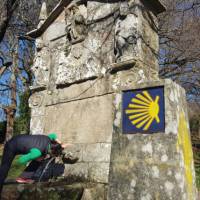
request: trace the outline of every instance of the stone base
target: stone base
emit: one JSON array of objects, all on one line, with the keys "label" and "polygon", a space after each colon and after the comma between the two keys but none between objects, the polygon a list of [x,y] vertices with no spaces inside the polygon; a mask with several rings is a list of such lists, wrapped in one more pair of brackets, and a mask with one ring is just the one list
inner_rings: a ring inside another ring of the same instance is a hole
[{"label": "stone base", "polygon": [[[192,149],[187,114],[187,105],[184,90],[177,84],[169,80],[161,80],[157,82],[148,82],[132,86],[132,88],[126,88],[123,90],[135,90],[146,91],[150,88],[154,88],[158,86],[164,87],[164,108],[165,126],[164,131],[156,133],[147,131],[133,134],[124,134],[120,117],[125,112],[122,107],[123,103],[122,98],[116,97],[119,101],[116,107],[116,113],[114,126],[113,141],[112,141],[109,184],[109,190],[108,199],[111,200],[165,200],[196,200],[195,174],[194,170]],[[119,93],[120,97],[123,94]]]}]

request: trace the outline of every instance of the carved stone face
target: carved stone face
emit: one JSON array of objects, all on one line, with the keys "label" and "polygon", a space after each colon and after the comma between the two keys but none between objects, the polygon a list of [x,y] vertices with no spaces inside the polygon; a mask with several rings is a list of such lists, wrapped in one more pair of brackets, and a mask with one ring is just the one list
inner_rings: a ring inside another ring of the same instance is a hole
[{"label": "carved stone face", "polygon": [[121,18],[117,21],[115,31],[115,54],[118,61],[124,61],[124,60],[133,58],[135,55],[137,44],[138,37],[137,28],[137,20],[134,14],[128,14],[125,18],[121,19]]},{"label": "carved stone face", "polygon": [[29,105],[31,108],[36,107],[38,107],[42,104],[43,100],[43,95],[39,94],[33,94],[29,99]]},{"label": "carved stone face", "polygon": [[129,7],[128,2],[124,1],[125,2],[121,2],[120,7],[120,15],[123,17],[127,16],[129,12]]},{"label": "carved stone face", "polygon": [[49,52],[48,50],[44,48],[43,50],[36,53],[36,56],[34,60],[34,63],[31,69],[35,77],[34,85],[46,85],[48,83],[49,73],[49,67],[50,63]]},{"label": "carved stone face", "polygon": [[78,14],[76,15],[74,21],[75,19],[75,23],[80,24],[84,24],[85,22],[85,20],[83,16],[84,15]]},{"label": "carved stone face", "polygon": [[42,39],[37,39],[35,43],[36,47],[36,51],[40,51],[44,46],[44,43]]}]

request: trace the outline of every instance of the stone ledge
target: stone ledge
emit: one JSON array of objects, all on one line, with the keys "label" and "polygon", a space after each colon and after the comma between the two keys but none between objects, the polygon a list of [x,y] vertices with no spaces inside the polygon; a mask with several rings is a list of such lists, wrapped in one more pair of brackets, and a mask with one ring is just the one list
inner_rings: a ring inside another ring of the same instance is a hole
[{"label": "stone ledge", "polygon": [[[25,184],[27,185],[22,184],[8,185],[4,186],[4,188],[2,196],[2,200],[18,200],[16,199],[25,200],[36,200],[34,199],[43,200],[64,200],[62,199],[69,200],[93,200],[97,198],[103,200],[105,200],[105,198],[107,190],[107,186],[103,184],[97,184],[85,182],[86,183],[78,183],[68,184],[63,180],[64,181],[50,182],[41,183],[33,184]],[[102,197],[100,198],[97,197]]]}]

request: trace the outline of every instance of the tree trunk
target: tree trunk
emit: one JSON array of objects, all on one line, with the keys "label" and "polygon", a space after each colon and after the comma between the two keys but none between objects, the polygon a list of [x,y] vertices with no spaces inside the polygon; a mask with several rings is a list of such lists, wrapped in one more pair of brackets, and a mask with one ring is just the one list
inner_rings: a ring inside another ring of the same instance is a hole
[{"label": "tree trunk", "polygon": [[7,141],[13,137],[14,129],[14,120],[16,109],[13,108],[9,106],[8,107],[4,109],[4,110],[6,114],[6,123],[7,121],[6,126],[6,134],[5,141]]},{"label": "tree trunk", "polygon": [[6,141],[7,141],[11,138],[12,138],[14,131],[14,122],[15,116],[17,105],[17,72],[17,55],[14,51],[13,56],[13,65],[11,69],[12,74],[11,77],[10,85],[11,91],[11,105],[4,108],[4,110],[6,114],[6,119],[7,123],[6,130]]},{"label": "tree trunk", "polygon": [[17,0],[1,0],[0,7],[1,12],[0,13],[0,43],[3,39],[10,20],[12,16],[14,9],[15,11],[16,5]]}]

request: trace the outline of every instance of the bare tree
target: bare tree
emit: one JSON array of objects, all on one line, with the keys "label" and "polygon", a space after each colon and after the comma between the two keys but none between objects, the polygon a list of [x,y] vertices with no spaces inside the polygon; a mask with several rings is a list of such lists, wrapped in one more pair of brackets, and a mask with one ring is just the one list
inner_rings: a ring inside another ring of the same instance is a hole
[{"label": "bare tree", "polygon": [[3,39],[5,34],[10,20],[13,14],[13,13],[17,7],[18,3],[18,0],[2,0],[0,6],[0,12],[1,10],[0,15],[0,43]]},{"label": "bare tree", "polygon": [[14,121],[16,116],[18,104],[19,94],[25,92],[30,93],[29,88],[33,78],[31,70],[31,66],[33,62],[34,48],[34,42],[21,39],[24,34],[29,31],[35,28],[38,23],[38,19],[41,3],[39,0],[30,1],[22,0],[4,0],[0,6],[0,102],[2,113],[1,121],[3,117],[7,122],[6,140],[13,136]]},{"label": "bare tree", "polygon": [[200,2],[196,0],[184,1],[186,0],[166,0],[165,3],[167,7],[167,11],[160,15],[160,68],[160,76],[166,78],[171,78],[182,85],[186,90],[188,99],[193,100],[200,102],[200,53],[199,49],[200,45],[199,35],[200,29],[200,20],[199,16],[200,12]]}]

